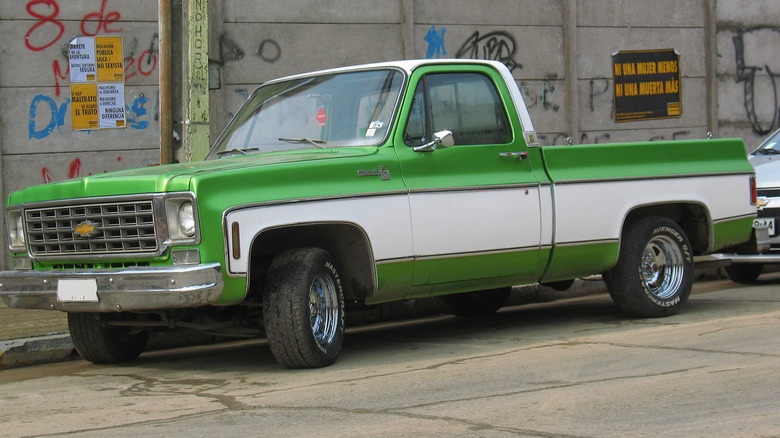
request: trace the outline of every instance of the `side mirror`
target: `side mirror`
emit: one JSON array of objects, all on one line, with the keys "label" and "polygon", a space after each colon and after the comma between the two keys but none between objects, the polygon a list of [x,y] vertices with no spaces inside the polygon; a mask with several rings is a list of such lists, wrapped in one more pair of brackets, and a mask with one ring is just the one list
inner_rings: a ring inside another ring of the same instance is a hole
[{"label": "side mirror", "polygon": [[442,148],[448,148],[453,146],[454,142],[453,133],[448,130],[443,130],[433,134],[434,137],[433,141],[420,146],[415,147],[413,150],[416,152],[430,152]]}]

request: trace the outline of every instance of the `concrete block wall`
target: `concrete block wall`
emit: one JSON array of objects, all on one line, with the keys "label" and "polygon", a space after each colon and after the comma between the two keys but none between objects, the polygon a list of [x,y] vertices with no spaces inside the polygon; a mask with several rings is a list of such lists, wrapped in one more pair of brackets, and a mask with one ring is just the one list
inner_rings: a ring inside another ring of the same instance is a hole
[{"label": "concrete block wall", "polygon": [[[4,200],[9,193],[28,186],[134,167],[143,167],[159,163],[159,128],[157,108],[157,51],[157,0],[135,0],[131,2],[112,0],[2,0],[0,4],[0,118],[0,194]],[[128,127],[123,129],[92,131],[73,131],[71,121],[67,45],[75,36],[122,36],[125,62],[125,96]],[[0,216],[1,265],[7,267],[5,214]]]},{"label": "concrete block wall", "polygon": [[[780,2],[772,0],[429,0],[210,0],[210,59],[221,61],[221,87],[211,92],[212,142],[250,92],[260,83],[279,76],[332,67],[393,59],[465,57],[499,59],[509,65],[523,93],[543,145],[564,144],[570,135],[576,143],[612,142],[703,138],[708,130],[720,137],[743,137],[749,150],[780,125],[779,103],[780,83]],[[0,2],[0,192],[2,196],[24,187],[119,169],[155,165],[159,160],[157,0],[11,0]],[[125,56],[127,129],[86,132],[71,130],[66,45],[76,35],[122,35]],[[683,117],[676,119],[622,123],[613,122],[612,53],[617,51],[674,48],[681,54]],[[195,0],[175,0],[174,6]],[[0,242],[5,248],[5,231]]]},{"label": "concrete block wall", "polygon": [[[33,1],[5,1],[0,3],[3,31],[0,36],[0,121],[2,128],[3,181],[4,195],[27,186],[136,166],[146,166],[159,162],[157,110],[157,8],[155,0],[139,0],[132,3],[94,0],[64,0]],[[76,35],[122,35],[125,61],[126,88],[125,92],[128,120],[127,129],[92,131],[72,131],[67,51],[67,43]]]},{"label": "concrete block wall", "polygon": [[780,3],[776,0],[717,0],[717,39],[718,57],[717,61],[718,119],[721,136],[743,138],[749,150],[756,147],[767,135],[780,127],[780,32]]},{"label": "concrete block wall", "polygon": [[[577,31],[578,104],[580,143],[640,141],[705,138],[706,132],[712,128],[708,124],[708,109],[705,103],[707,92],[706,79],[706,2],[701,0],[658,0],[650,2],[641,0],[579,0],[577,4]],[[614,123],[613,111],[612,54],[621,50],[645,50],[674,48],[680,55],[680,63],[683,117],[671,119]]]}]

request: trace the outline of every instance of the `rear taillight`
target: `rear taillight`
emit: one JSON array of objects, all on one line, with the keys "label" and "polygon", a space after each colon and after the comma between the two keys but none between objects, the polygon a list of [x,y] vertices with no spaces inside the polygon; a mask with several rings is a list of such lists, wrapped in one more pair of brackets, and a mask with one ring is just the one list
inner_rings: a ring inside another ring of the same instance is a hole
[{"label": "rear taillight", "polygon": [[750,186],[750,193],[751,205],[757,205],[758,202],[757,197],[757,188],[756,179],[755,175],[752,175],[749,180]]}]

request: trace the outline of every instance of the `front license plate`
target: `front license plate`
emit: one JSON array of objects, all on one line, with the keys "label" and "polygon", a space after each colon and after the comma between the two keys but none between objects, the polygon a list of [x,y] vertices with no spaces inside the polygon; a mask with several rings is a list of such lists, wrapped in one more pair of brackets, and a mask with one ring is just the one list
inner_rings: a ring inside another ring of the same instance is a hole
[{"label": "front license plate", "polygon": [[96,279],[62,279],[58,280],[57,291],[57,298],[59,302],[99,302],[97,292],[97,284]]},{"label": "front license plate", "polygon": [[769,234],[770,236],[774,236],[776,234],[775,225],[775,218],[755,218],[753,223],[754,228],[768,228]]}]

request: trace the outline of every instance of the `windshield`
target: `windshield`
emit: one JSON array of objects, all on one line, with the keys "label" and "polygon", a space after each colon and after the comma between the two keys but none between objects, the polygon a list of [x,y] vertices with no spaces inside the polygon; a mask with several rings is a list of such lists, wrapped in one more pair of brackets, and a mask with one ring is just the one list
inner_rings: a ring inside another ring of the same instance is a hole
[{"label": "windshield", "polygon": [[398,70],[371,70],[358,72],[341,73],[293,79],[281,82],[275,82],[259,87],[229,124],[212,149],[206,159],[214,159],[226,156],[303,149],[379,145],[384,141],[398,100],[404,75]]},{"label": "windshield", "polygon": [[766,140],[755,150],[751,153],[754,155],[773,155],[780,154],[780,129],[774,133]]}]

